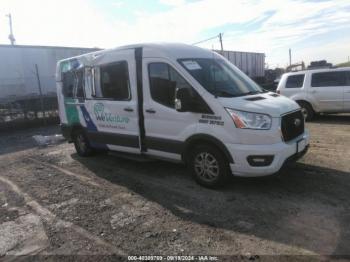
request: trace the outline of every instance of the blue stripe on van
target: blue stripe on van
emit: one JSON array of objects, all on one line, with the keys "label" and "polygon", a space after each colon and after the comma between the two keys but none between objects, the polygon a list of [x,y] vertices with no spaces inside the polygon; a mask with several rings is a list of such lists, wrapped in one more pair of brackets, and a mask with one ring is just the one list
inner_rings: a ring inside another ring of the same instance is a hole
[{"label": "blue stripe on van", "polygon": [[[80,108],[86,123],[87,127],[87,131],[90,132],[98,132],[98,130],[96,126],[93,122],[87,110],[84,105],[81,105]],[[108,148],[106,144],[98,143],[93,142],[95,141],[89,141],[91,146],[92,147],[98,149],[103,149],[107,150]]]},{"label": "blue stripe on van", "polygon": [[81,105],[80,107],[84,118],[87,125],[88,132],[89,131],[98,131],[97,127],[96,126],[93,122],[87,110],[84,105]]}]

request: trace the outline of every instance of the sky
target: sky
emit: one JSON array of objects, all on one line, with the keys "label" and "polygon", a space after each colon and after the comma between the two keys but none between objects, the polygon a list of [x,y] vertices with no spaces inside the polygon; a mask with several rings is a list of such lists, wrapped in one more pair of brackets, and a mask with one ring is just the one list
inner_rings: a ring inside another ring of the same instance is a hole
[{"label": "sky", "polygon": [[[17,44],[30,45],[71,46],[109,48],[129,44],[149,42],[179,42],[191,44],[223,33],[223,44],[225,50],[260,52],[265,53],[267,66],[270,68],[287,66],[289,60],[288,49],[292,48],[292,62],[307,62],[325,59],[335,64],[348,61],[350,54],[350,0],[190,0],[0,0],[0,44],[9,44],[8,36],[9,32],[7,13],[11,13],[13,18],[13,29]],[[219,40],[216,38],[198,45],[203,48],[216,49],[220,48]]]}]

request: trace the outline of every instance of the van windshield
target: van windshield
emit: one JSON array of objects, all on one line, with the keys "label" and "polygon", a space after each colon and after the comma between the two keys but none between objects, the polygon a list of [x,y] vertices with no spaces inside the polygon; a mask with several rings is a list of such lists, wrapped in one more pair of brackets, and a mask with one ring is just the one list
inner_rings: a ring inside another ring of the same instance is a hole
[{"label": "van windshield", "polygon": [[188,59],[179,59],[178,62],[210,93],[218,97],[233,97],[256,94],[264,92],[256,83],[239,70],[234,68],[224,59],[194,58],[190,58]]}]

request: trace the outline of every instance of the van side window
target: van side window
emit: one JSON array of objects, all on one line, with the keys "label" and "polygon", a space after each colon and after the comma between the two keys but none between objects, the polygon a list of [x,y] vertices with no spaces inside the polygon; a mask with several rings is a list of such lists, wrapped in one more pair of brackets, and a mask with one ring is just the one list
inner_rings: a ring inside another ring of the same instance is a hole
[{"label": "van side window", "polygon": [[176,88],[188,88],[193,89],[180,74],[176,71],[169,65],[165,63],[158,62],[156,63],[150,63],[148,69],[149,69],[150,89],[151,96],[153,100],[167,107],[174,108],[175,92]]},{"label": "van side window", "polygon": [[79,70],[75,72],[75,97],[78,98],[83,98],[85,97],[84,88],[84,72],[83,70]]},{"label": "van side window", "polygon": [[116,100],[123,101],[130,100],[131,98],[130,85],[127,64],[124,60],[123,62],[119,62],[102,66],[100,68],[99,73],[100,85],[96,85],[96,89],[101,89],[96,91],[96,98],[103,98]]},{"label": "van side window", "polygon": [[337,71],[333,72],[327,72],[317,73],[313,73],[312,76],[311,86],[314,87],[319,87],[338,86],[345,86],[346,84],[346,71]]},{"label": "van side window", "polygon": [[64,97],[71,98],[73,98],[73,93],[75,81],[75,77],[74,72],[70,71],[68,71],[63,73],[62,74],[63,92]]},{"label": "van side window", "polygon": [[304,74],[300,74],[298,75],[294,75],[288,76],[286,84],[286,88],[301,88],[303,85],[305,75]]}]

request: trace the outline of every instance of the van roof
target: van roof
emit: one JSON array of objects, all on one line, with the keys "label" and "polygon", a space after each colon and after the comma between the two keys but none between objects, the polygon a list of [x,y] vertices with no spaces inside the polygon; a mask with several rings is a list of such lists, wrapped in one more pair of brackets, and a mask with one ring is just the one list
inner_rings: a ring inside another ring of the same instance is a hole
[{"label": "van roof", "polygon": [[349,71],[350,69],[350,67],[340,67],[338,68],[324,68],[314,69],[304,70],[292,72],[285,73],[285,75],[294,75],[298,74],[313,73],[323,72],[336,71]]},{"label": "van roof", "polygon": [[139,44],[127,45],[110,49],[106,49],[77,56],[64,59],[58,62],[67,61],[73,59],[85,58],[90,58],[98,56],[110,54],[129,49],[143,48],[143,53],[144,57],[169,57],[174,59],[183,58],[211,58],[217,54],[208,49],[204,49],[196,46],[186,44],[178,43],[143,43]]}]

